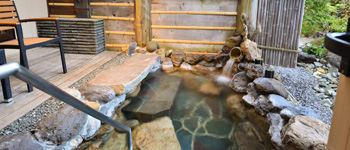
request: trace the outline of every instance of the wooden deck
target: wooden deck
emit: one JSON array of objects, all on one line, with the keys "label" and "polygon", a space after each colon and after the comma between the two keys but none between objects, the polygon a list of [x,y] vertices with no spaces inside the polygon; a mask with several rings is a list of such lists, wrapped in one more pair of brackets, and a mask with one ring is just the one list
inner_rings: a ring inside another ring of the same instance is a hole
[{"label": "wooden deck", "polygon": [[[27,51],[29,66],[31,71],[47,80],[53,84],[61,88],[65,88],[68,87],[94,70],[120,54],[120,52],[110,51],[106,51],[97,55],[75,54],[65,54],[67,66],[68,74],[63,74],[61,62],[59,54],[59,50],[55,48],[37,48],[32,50]],[[11,89],[13,97],[13,102],[9,103],[0,103],[0,129],[4,128],[9,124],[16,120],[51,97],[51,96],[35,88],[33,92],[29,93],[27,92],[26,83],[23,82],[13,77],[10,77]],[[6,50],[6,57],[8,63],[13,62],[19,62],[19,55],[18,50]],[[0,101],[4,101],[3,100],[2,90],[0,96]]]}]

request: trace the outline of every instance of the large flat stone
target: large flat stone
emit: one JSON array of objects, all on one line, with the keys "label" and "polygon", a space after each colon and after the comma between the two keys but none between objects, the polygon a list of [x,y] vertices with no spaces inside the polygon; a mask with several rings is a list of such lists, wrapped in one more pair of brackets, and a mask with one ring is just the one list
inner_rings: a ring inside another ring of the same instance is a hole
[{"label": "large flat stone", "polygon": [[160,57],[155,54],[135,54],[130,58],[125,61],[123,65],[111,68],[100,73],[92,80],[88,84],[88,86],[103,86],[112,88],[115,92],[115,93],[119,95],[132,93],[139,83],[151,72],[156,70],[160,65]]},{"label": "large flat stone", "polygon": [[141,90],[138,96],[134,98],[132,98],[130,103],[126,106],[122,110],[126,115],[129,118],[137,119],[143,122],[151,121],[157,118],[170,115],[170,109],[176,96],[176,94],[183,78],[167,75],[163,76],[158,74],[155,74],[142,85]]}]

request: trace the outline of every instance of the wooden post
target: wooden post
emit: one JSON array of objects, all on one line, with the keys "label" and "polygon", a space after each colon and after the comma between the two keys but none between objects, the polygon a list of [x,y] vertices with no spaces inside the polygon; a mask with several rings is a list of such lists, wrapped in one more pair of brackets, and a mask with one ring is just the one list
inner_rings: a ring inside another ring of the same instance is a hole
[{"label": "wooden post", "polygon": [[76,17],[77,18],[90,18],[90,12],[89,8],[90,10],[89,6],[90,0],[74,0],[74,6]]},{"label": "wooden post", "polygon": [[135,0],[135,22],[136,38],[136,42],[137,42],[139,46],[146,46],[146,43],[150,41],[152,32],[151,29],[151,0]]},{"label": "wooden post", "polygon": [[345,75],[341,74],[340,75],[340,79],[339,79],[337,95],[336,97],[334,109],[332,121],[327,147],[328,150],[349,150],[350,148],[350,117],[349,119],[350,113],[350,99],[348,94],[350,93],[350,77],[346,77]]},{"label": "wooden post", "polygon": [[[254,33],[256,29],[257,25],[257,18],[258,4],[258,0],[239,0],[238,5],[238,10],[236,23],[237,21],[236,29],[236,33],[242,33],[244,30],[242,19],[244,13],[247,20],[246,20],[248,24],[248,32],[250,33]],[[248,37],[249,39],[249,36]]]}]

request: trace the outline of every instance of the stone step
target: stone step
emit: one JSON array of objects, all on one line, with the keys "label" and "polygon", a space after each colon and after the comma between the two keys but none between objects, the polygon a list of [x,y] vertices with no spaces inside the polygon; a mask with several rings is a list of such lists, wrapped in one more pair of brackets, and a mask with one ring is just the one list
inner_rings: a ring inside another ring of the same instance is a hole
[{"label": "stone step", "polygon": [[88,86],[103,86],[113,88],[117,95],[127,94],[131,94],[141,81],[145,79],[149,73],[153,72],[159,69],[160,65],[160,57],[155,54],[134,54],[132,57],[127,59],[124,64],[119,66],[108,69],[101,72],[93,79],[88,83]]},{"label": "stone step", "polygon": [[176,96],[179,87],[182,81],[182,78],[174,76],[166,75],[159,73],[155,73],[149,76],[148,79],[144,81],[140,91],[137,97],[132,98],[130,103],[122,109],[123,113],[130,119],[137,119],[142,122],[148,122],[160,117],[170,116],[170,109]]}]

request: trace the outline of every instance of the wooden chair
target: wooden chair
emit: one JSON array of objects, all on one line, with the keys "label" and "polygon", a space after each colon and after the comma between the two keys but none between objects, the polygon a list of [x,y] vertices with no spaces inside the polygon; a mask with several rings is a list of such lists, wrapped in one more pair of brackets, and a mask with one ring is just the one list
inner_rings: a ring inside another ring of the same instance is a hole
[{"label": "wooden chair", "polygon": [[[59,20],[56,18],[44,18],[26,19],[20,20],[14,1],[0,1],[0,31],[15,29],[17,38],[11,39],[0,43],[0,49],[20,49],[20,64],[25,67],[29,69],[27,58],[26,51],[33,48],[42,46],[53,43],[59,43],[60,52],[63,70],[63,74],[67,72],[62,41],[59,24]],[[23,33],[21,25],[22,22],[39,21],[55,21],[57,30],[57,38],[23,38]],[[29,93],[33,90],[32,86],[28,85],[27,86]]]}]

